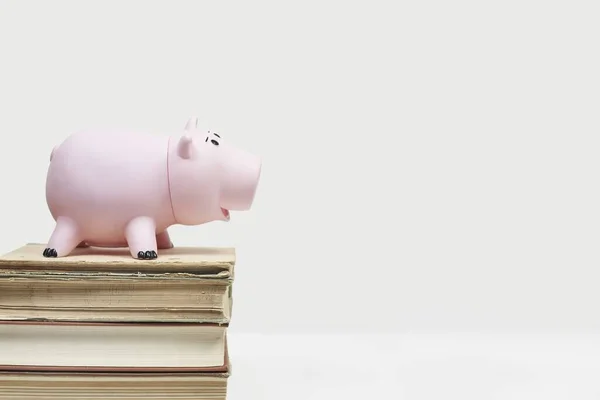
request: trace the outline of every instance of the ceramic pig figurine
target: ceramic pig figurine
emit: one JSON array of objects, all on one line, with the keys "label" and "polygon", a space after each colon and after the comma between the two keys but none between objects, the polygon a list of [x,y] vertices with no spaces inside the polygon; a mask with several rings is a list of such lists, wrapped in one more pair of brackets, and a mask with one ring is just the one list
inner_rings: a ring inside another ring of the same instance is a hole
[{"label": "ceramic pig figurine", "polygon": [[65,257],[76,247],[96,246],[103,247],[129,247],[132,257],[140,259],[156,259],[158,250],[173,247],[167,231],[168,227],[175,224],[196,225],[218,220],[230,221],[230,210],[248,210],[252,205],[261,172],[261,160],[256,156],[231,146],[218,133],[198,129],[196,117],[189,120],[182,135],[161,136],[129,132],[81,132],[72,135],[52,150],[46,185],[47,204],[56,224],[43,255],[47,257]]}]

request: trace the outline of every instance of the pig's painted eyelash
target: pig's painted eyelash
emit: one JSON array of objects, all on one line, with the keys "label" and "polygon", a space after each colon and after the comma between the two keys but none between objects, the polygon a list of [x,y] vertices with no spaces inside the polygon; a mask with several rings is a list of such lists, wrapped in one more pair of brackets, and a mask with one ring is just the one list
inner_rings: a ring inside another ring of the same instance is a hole
[{"label": "pig's painted eyelash", "polygon": [[[219,145],[218,141],[217,141],[213,139],[211,139],[211,143],[214,145],[218,146]],[[208,136],[205,140],[206,143],[208,140]]]},{"label": "pig's painted eyelash", "polygon": [[[211,143],[214,145],[218,146],[219,145],[218,141],[217,141],[213,139],[211,139]],[[221,138],[217,133],[213,133],[216,137]],[[205,140],[206,143],[208,140],[208,135]],[[210,133],[210,131],[207,132]]]}]

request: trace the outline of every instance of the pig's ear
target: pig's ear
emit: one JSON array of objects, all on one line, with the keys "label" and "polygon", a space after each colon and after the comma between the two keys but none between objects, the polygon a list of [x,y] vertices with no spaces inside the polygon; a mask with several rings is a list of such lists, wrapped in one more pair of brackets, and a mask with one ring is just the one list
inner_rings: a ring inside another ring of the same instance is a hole
[{"label": "pig's ear", "polygon": [[185,130],[189,131],[190,130],[194,130],[197,128],[198,122],[198,117],[190,117],[187,123],[186,122]]},{"label": "pig's ear", "polygon": [[179,141],[178,145],[177,152],[180,157],[184,159],[188,159],[192,158],[193,152],[193,140],[191,136],[189,135],[183,135]]}]

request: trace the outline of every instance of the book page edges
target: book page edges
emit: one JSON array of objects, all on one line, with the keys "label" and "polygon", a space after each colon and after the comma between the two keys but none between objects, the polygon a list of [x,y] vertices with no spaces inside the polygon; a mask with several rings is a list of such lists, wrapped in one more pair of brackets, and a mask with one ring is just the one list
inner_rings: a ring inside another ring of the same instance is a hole
[{"label": "book page edges", "polygon": [[[152,373],[201,373],[205,372],[214,373],[224,373],[229,374],[231,369],[228,340],[227,327],[216,324],[203,324],[206,326],[220,328],[223,330],[223,348],[224,354],[223,364],[219,366],[191,367],[113,367],[91,366],[48,366],[26,365],[4,365],[0,364],[0,372],[61,372],[65,373],[76,372],[106,372],[125,373],[129,372]],[[61,325],[106,325],[106,323],[64,322],[51,322],[48,324]],[[39,325],[39,323],[27,321],[0,321],[0,324],[33,325]],[[183,324],[177,323],[156,323],[156,325],[167,326],[180,326]],[[137,323],[126,323],[126,325],[136,325],[141,326],[149,324]],[[184,324],[189,326],[190,324]]]}]

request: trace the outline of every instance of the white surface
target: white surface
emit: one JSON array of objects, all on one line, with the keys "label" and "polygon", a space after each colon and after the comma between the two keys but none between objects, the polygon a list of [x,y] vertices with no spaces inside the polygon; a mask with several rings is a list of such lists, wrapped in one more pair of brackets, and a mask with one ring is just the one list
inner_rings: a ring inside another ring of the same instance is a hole
[{"label": "white surface", "polygon": [[229,399],[295,400],[368,399],[436,400],[443,399],[470,400],[518,400],[597,400],[600,396],[600,336],[566,335],[559,336],[545,335],[406,335],[280,335],[264,336],[247,334],[230,336],[233,370],[229,385]]},{"label": "white surface", "polygon": [[600,228],[600,101],[599,2],[589,1],[426,1],[178,2],[0,1],[0,176],[2,184],[0,252],[6,252],[29,241],[47,242],[54,225],[44,199],[44,182],[51,148],[77,129],[103,127],[130,128],[154,133],[179,131],[192,114],[239,146],[262,156],[264,163],[254,207],[247,213],[233,213],[231,222],[194,227],[176,227],[170,232],[177,245],[234,245],[238,250],[235,327],[245,332],[404,332],[413,330],[542,331],[598,332],[600,325]]}]

